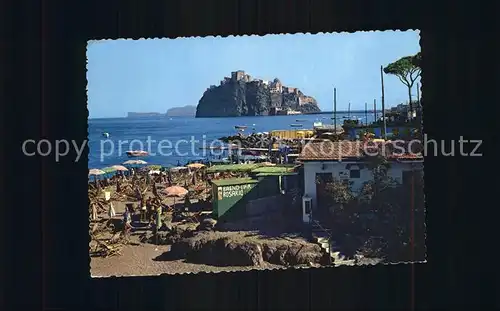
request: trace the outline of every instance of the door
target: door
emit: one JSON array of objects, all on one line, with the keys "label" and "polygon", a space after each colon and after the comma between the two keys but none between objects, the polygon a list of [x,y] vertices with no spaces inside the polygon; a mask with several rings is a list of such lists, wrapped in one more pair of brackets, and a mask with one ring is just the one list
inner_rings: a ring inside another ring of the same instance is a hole
[{"label": "door", "polygon": [[319,209],[326,208],[329,203],[328,201],[329,199],[325,194],[325,185],[328,183],[333,182],[333,174],[331,173],[317,173],[316,175],[316,179],[317,183],[316,184],[317,202],[317,206]]}]

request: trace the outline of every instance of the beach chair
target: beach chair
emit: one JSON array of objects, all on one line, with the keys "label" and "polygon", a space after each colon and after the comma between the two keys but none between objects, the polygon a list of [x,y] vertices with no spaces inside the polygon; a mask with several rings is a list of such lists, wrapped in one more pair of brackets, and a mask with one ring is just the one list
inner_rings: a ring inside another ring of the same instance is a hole
[{"label": "beach chair", "polygon": [[202,214],[202,211],[198,211],[200,212],[192,213],[193,214],[188,213],[184,213],[185,221],[187,222],[196,223],[200,223],[200,218]]}]

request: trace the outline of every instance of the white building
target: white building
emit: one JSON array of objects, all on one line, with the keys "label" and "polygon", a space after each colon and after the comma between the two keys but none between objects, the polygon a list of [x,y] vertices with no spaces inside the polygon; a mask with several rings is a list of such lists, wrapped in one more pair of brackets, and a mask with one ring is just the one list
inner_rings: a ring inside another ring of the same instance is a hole
[{"label": "white building", "polygon": [[[310,143],[306,145],[298,158],[303,164],[304,172],[303,222],[309,222],[312,213],[317,207],[317,186],[316,181],[318,177],[324,180],[344,180],[352,182],[352,191],[357,192],[361,190],[364,183],[373,179],[373,174],[371,170],[366,167],[365,156],[362,149],[363,145],[361,141],[343,141],[337,142],[327,141],[329,142]],[[407,182],[405,172],[409,172],[423,169],[423,158],[419,155],[406,154],[402,155],[393,155],[388,158],[391,164],[387,174],[400,184]]]}]

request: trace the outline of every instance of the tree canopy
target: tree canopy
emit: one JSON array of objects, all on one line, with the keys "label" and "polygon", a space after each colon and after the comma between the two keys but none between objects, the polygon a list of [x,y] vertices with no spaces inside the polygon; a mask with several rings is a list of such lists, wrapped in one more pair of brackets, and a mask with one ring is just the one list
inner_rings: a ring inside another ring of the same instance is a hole
[{"label": "tree canopy", "polygon": [[408,94],[410,110],[412,113],[413,107],[411,90],[416,80],[417,80],[421,73],[420,62],[421,64],[421,55],[419,51],[418,53],[412,56],[407,56],[403,57],[392,63],[383,68],[384,73],[393,75],[397,76],[400,81],[408,88]]},{"label": "tree canopy", "polygon": [[420,76],[421,70],[420,66],[421,56],[420,52],[415,55],[403,57],[394,62],[389,64],[383,69],[384,73],[394,75],[398,77],[400,81],[408,87],[411,88],[418,77]]},{"label": "tree canopy", "polygon": [[413,66],[420,68],[421,68],[421,52],[418,52],[417,54],[413,56],[412,61]]}]

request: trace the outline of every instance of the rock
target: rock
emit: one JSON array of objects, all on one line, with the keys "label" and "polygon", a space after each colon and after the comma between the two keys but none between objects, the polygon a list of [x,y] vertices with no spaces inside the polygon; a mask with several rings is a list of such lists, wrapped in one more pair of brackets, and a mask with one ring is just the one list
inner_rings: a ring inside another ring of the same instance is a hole
[{"label": "rock", "polygon": [[241,266],[261,266],[264,262],[262,255],[262,248],[259,244],[246,241],[241,244],[234,242],[230,242],[226,245],[225,250],[226,256],[221,256],[220,261],[223,265],[232,266],[230,265]]},{"label": "rock", "polygon": [[296,244],[275,246],[267,245],[264,246],[263,259],[270,263],[287,266],[292,265],[300,265],[307,264],[310,262],[319,263],[323,262],[324,255],[322,250],[320,246],[315,244]]},{"label": "rock", "polygon": [[308,265],[309,267],[313,267],[316,268],[322,266],[320,264],[312,263],[314,262],[309,262]]},{"label": "rock", "polygon": [[171,251],[176,257],[185,258],[190,262],[207,264],[221,266],[259,266],[267,262],[274,264],[286,266],[307,265],[310,263],[316,264],[326,264],[325,255],[321,248],[317,244],[309,243],[301,244],[288,241],[273,242],[269,243],[250,240],[241,240],[241,237],[236,239],[231,236],[221,236],[206,232],[201,232],[190,238],[183,238],[171,246]]},{"label": "rock", "polygon": [[[271,107],[276,107],[284,109],[288,108],[307,113],[320,111],[315,99],[309,96],[305,96],[299,89],[296,93],[272,93],[269,87],[257,81],[239,80],[239,81],[232,79],[219,86],[214,86],[206,90],[199,102],[196,111],[196,117],[224,117],[269,115],[272,111]],[[299,99],[303,104],[299,105]]]},{"label": "rock", "polygon": [[207,218],[203,220],[196,228],[197,231],[213,231],[217,223],[217,221],[211,218]]}]

